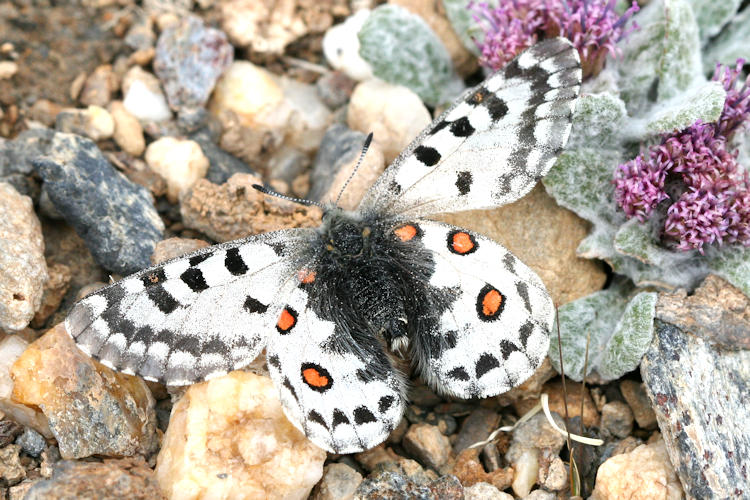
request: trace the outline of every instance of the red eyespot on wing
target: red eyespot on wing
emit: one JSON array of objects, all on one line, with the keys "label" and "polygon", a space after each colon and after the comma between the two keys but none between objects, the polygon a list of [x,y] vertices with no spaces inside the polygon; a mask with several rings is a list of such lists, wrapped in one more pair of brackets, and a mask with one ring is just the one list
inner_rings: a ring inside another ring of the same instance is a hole
[{"label": "red eyespot on wing", "polygon": [[416,236],[418,232],[417,228],[414,225],[408,224],[395,228],[394,232],[399,239],[404,242],[412,240]]},{"label": "red eyespot on wing", "polygon": [[287,306],[281,313],[279,319],[277,323],[277,329],[281,334],[285,334],[289,332],[295,325],[297,321],[297,314],[294,310]]},{"label": "red eyespot on wing", "polygon": [[470,234],[464,231],[455,230],[448,234],[448,247],[451,252],[460,255],[465,255],[474,252],[477,248],[477,243],[474,237]]},{"label": "red eyespot on wing", "polygon": [[301,369],[302,379],[310,388],[319,392],[323,392],[330,388],[332,384],[332,378],[330,374],[326,369],[319,365],[314,363],[303,363]]},{"label": "red eyespot on wing", "polygon": [[484,321],[492,321],[498,318],[504,307],[505,298],[497,289],[490,285],[485,285],[479,293],[477,297],[477,312],[480,319]]}]

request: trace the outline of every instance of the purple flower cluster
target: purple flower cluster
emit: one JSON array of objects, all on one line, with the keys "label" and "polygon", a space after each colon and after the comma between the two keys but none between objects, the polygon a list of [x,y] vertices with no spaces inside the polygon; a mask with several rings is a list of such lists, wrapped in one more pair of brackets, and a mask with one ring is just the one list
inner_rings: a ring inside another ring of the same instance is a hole
[{"label": "purple flower cluster", "polygon": [[474,18],[486,34],[482,42],[476,42],[481,53],[480,63],[495,70],[500,68],[524,49],[534,44],[540,37],[565,36],[573,42],[581,56],[584,77],[598,73],[602,68],[607,54],[618,55],[617,42],[636,28],[635,23],[627,30],[625,24],[639,8],[636,2],[621,15],[615,13],[616,0],[499,0],[497,8],[484,3],[470,3],[469,7],[474,13]]},{"label": "purple flower cluster", "polygon": [[703,253],[703,245],[739,243],[750,247],[750,178],[747,171],[738,164],[736,154],[728,150],[728,141],[735,132],[746,126],[750,120],[750,76],[743,82],[738,81],[743,62],[739,60],[735,68],[718,66],[713,79],[722,82],[727,93],[725,105],[717,123],[703,123],[699,121],[684,130],[663,136],[661,142],[627,163],[618,166],[614,180],[616,201],[628,216],[645,221],[662,201],[677,198],[666,210],[664,236],[675,241],[677,249],[685,251],[696,249]]}]

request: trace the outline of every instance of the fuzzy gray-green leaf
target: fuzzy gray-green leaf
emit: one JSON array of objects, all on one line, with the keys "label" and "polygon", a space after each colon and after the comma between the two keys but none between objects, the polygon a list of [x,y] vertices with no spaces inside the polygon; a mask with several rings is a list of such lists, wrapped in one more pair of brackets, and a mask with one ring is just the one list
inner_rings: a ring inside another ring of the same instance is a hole
[{"label": "fuzzy gray-green leaf", "polygon": [[705,71],[709,72],[713,71],[717,63],[728,64],[733,65],[737,59],[742,58],[746,60],[750,60],[750,8],[745,8],[741,12],[734,16],[729,24],[706,49],[703,55],[703,62]]}]

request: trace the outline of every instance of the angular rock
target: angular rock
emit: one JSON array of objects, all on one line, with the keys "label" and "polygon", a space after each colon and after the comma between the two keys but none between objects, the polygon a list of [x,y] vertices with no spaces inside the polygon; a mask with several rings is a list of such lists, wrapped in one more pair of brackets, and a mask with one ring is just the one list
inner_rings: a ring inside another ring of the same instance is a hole
[{"label": "angular rock", "polygon": [[667,455],[666,449],[663,439],[649,445],[641,445],[631,452],[614,456],[603,463],[598,469],[595,488],[591,496],[591,500],[603,500],[623,498],[635,500],[649,500],[657,498],[667,500],[678,500],[683,498],[683,492],[677,477]]},{"label": "angular rock", "polygon": [[318,150],[310,178],[311,189],[307,196],[311,199],[323,202],[335,201],[347,181],[350,180],[339,202],[339,206],[350,210],[356,208],[367,190],[383,172],[385,165],[383,153],[377,144],[371,144],[355,176],[350,179],[353,170],[360,158],[366,135],[349,129],[344,124],[334,124],[327,130]]},{"label": "angular rock", "polygon": [[0,137],[0,179],[15,173],[17,174],[30,175],[33,171],[33,167],[32,160],[41,155],[45,154],[49,147],[50,142],[55,134],[53,130],[45,128],[33,128],[22,132],[13,140],[7,140]]},{"label": "angular rock", "polygon": [[65,109],[58,113],[56,119],[55,128],[61,132],[75,134],[87,137],[94,141],[98,141],[110,138],[113,134],[115,129],[115,123],[112,117],[107,110],[99,106],[92,105],[85,109]]},{"label": "angular rock", "polygon": [[453,467],[452,473],[458,477],[462,484],[466,487],[479,483],[486,483],[491,485],[501,491],[509,487],[513,481],[514,471],[512,467],[500,468],[490,472],[487,472],[479,459],[479,448],[467,448],[459,454]]},{"label": "angular rock", "polygon": [[414,424],[408,430],[402,441],[404,449],[426,466],[431,468],[437,470],[449,460],[451,452],[451,446],[450,442],[446,436],[442,434],[437,426],[426,424]]},{"label": "angular rock", "polygon": [[547,194],[542,186],[538,185],[525,197],[509,205],[491,210],[461,212],[438,217],[443,221],[478,232],[500,243],[537,273],[546,286],[555,304],[561,305],[600,290],[606,281],[606,275],[599,264],[592,260],[580,258],[575,254],[578,244],[588,235],[589,224],[572,212],[557,205],[554,199]]},{"label": "angular rock", "polygon": [[49,278],[45,284],[42,298],[42,302],[31,323],[32,328],[42,328],[47,320],[59,307],[66,293],[68,292],[72,278],[70,268],[64,264],[56,263],[48,266],[48,274]]},{"label": "angular rock", "polygon": [[100,265],[119,274],[129,274],[149,266],[149,258],[157,241],[161,240],[164,226],[155,209],[150,195],[146,189],[131,182],[113,168],[93,142],[78,136],[67,134],[57,134],[52,141],[48,155],[35,161],[35,168],[45,181],[44,186],[55,206],[85,241],[92,254]]},{"label": "angular rock", "polygon": [[19,445],[24,452],[29,455],[38,458],[47,446],[45,438],[39,433],[30,428],[27,428],[16,438],[15,443]]},{"label": "angular rock", "polygon": [[447,487],[445,479],[439,478],[429,484],[420,484],[401,474],[388,471],[384,471],[374,477],[365,479],[357,489],[354,495],[355,500],[405,499],[422,500],[459,500],[463,498],[463,488],[451,480],[447,481],[451,487]]},{"label": "angular rock", "polygon": [[114,499],[151,500],[160,498],[160,493],[153,472],[143,460],[124,459],[120,460],[107,460],[102,463],[92,462],[65,461],[57,465],[51,478],[36,484],[26,494],[23,500],[56,500],[79,499]]},{"label": "angular rock", "polygon": [[546,449],[541,451],[538,475],[538,483],[545,489],[551,491],[561,491],[568,486],[569,476],[567,467],[561,458],[551,450]]},{"label": "angular rock", "polygon": [[48,278],[48,272],[44,254],[44,243],[40,223],[34,211],[32,201],[29,197],[20,195],[12,186],[4,182],[0,182],[0,219],[0,328],[7,330],[21,330],[27,326],[41,305],[44,289],[44,285]]},{"label": "angular rock", "polygon": [[183,194],[198,180],[204,177],[208,169],[209,162],[199,146],[195,141],[179,139],[172,137],[163,137],[150,144],[146,150],[145,157],[146,162],[152,170],[163,177],[167,183],[167,198],[172,203],[176,203]]},{"label": "angular rock", "polygon": [[350,99],[347,115],[347,124],[351,129],[360,131],[366,134],[373,132],[373,143],[378,145],[383,152],[387,163],[391,163],[395,158],[432,120],[428,111],[417,94],[405,87],[391,84],[373,78],[358,84]]},{"label": "angular rock", "polygon": [[263,183],[260,179],[248,174],[235,174],[224,184],[218,186],[203,179],[198,181],[186,194],[182,199],[180,209],[186,227],[202,232],[214,240],[221,242],[241,238],[250,235],[278,229],[296,227],[314,227],[319,225],[322,213],[318,207],[308,207],[265,195],[252,188],[252,185]]},{"label": "angular rock", "polygon": [[306,153],[314,153],[318,148],[325,132],[331,122],[332,113],[321,99],[314,85],[303,83],[288,77],[281,77],[279,83],[284,94],[284,98],[291,111],[291,115],[286,132],[284,144]]},{"label": "angular rock", "polygon": [[218,146],[208,129],[204,128],[192,134],[189,138],[198,143],[205,156],[209,159],[210,164],[205,177],[209,181],[214,184],[224,184],[230,177],[236,173],[255,174],[252,168],[247,164],[235,156],[225,151]]},{"label": "angular rock", "polygon": [[80,93],[78,99],[81,103],[87,106],[92,106],[105,107],[110,102],[112,94],[118,90],[119,86],[118,78],[115,74],[111,65],[106,64],[99,66],[88,76]]},{"label": "angular rock", "polygon": [[709,275],[690,297],[683,288],[671,293],[663,293],[659,295],[656,314],[663,322],[681,325],[682,330],[701,335],[707,341],[723,348],[732,350],[743,349],[750,349],[750,335],[748,331],[750,324],[750,299],[740,290],[716,275]]},{"label": "angular rock", "polygon": [[657,428],[657,422],[656,415],[649,399],[644,384],[631,380],[626,379],[621,381],[620,386],[621,393],[631,409],[638,426],[642,428],[651,430]]},{"label": "angular rock", "polygon": [[63,458],[81,458],[93,455],[122,456],[152,453],[158,445],[154,399],[144,381],[139,378],[117,373],[97,363],[77,349],[61,323],[28,347],[13,365],[11,372],[14,382],[12,398],[19,403],[40,408],[48,418],[50,428],[56,439]]},{"label": "angular rock", "polygon": [[[567,413],[570,419],[580,415],[583,400],[583,422],[586,427],[598,427],[600,423],[600,417],[589,390],[587,386],[582,392],[581,385],[566,378],[567,398]],[[561,380],[556,380],[546,383],[543,387],[542,391],[548,394],[548,400],[550,411],[555,412],[561,416],[566,415],[565,405],[566,401]],[[538,403],[538,399],[519,399],[513,404],[518,415],[523,415]]]},{"label": "angular rock", "polygon": [[5,486],[12,486],[18,483],[26,477],[26,471],[21,463],[19,454],[22,447],[16,444],[11,444],[4,447],[0,448],[0,487]]},{"label": "angular rock", "polygon": [[311,500],[352,500],[356,489],[362,481],[362,475],[351,467],[342,463],[332,463],[325,466],[322,479],[316,486],[311,496]]},{"label": "angular rock", "polygon": [[218,79],[233,61],[233,50],[224,33],[214,28],[207,27],[199,17],[187,16],[178,24],[163,31],[158,39],[153,65],[155,73],[161,81],[172,109],[177,110],[189,109],[202,107],[208,99]]},{"label": "angular rock", "polygon": [[204,498],[228,499],[232,498],[305,499],[322,475],[326,453],[306,439],[285,417],[275,389],[270,379],[242,371],[235,371],[225,376],[191,386],[173,408],[170,424],[164,437],[155,472],[162,492],[167,498],[185,500]]},{"label": "angular rock", "polygon": [[463,422],[458,435],[453,444],[453,451],[456,455],[473,444],[486,440],[490,434],[497,428],[500,421],[500,416],[497,412],[484,408],[476,408]]},{"label": "angular rock", "polygon": [[[730,351],[715,347],[705,340],[712,336],[713,322],[694,321],[699,315],[689,314],[675,320],[676,325],[657,320],[654,339],[641,364],[641,372],[648,395],[653,405],[671,462],[675,467],[686,494],[694,498],[725,498],[750,494],[745,458],[750,455],[750,407],[746,404],[750,374],[750,350]],[[745,332],[750,332],[750,323],[746,323]]]}]

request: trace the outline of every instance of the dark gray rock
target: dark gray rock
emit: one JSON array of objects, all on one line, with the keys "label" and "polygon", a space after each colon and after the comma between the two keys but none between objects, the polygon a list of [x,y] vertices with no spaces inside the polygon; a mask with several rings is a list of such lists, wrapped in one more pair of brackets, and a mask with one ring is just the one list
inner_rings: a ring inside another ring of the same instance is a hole
[{"label": "dark gray rock", "polygon": [[473,444],[486,440],[493,431],[498,428],[500,420],[500,416],[497,412],[483,408],[476,408],[464,421],[458,435],[453,445],[453,450],[456,455]]},{"label": "dark gray rock", "polygon": [[[684,318],[681,324],[670,324],[657,319],[654,338],[641,364],[641,373],[672,463],[689,498],[747,498],[750,494],[750,471],[747,465],[747,458],[750,454],[750,407],[747,402],[750,391],[750,350],[730,351],[716,348],[704,339],[711,337],[711,332],[703,330],[705,326],[693,317]],[[750,324],[746,324],[744,332],[750,332]]]},{"label": "dark gray rock", "polygon": [[225,34],[219,30],[207,27],[200,18],[189,16],[178,25],[165,29],[158,39],[153,67],[163,86],[170,106],[175,110],[202,107],[208,99],[219,77],[231,65],[233,58],[233,49]]},{"label": "dark gray rock", "polygon": [[150,257],[157,242],[162,239],[164,226],[154,206],[151,196],[146,188],[134,184],[114,169],[91,140],[76,135],[57,133],[51,141],[48,154],[34,161],[34,167],[44,181],[44,188],[57,209],[82,238],[98,263],[107,269],[122,274],[130,274],[150,265]]},{"label": "dark gray rock", "polygon": [[33,171],[32,160],[41,155],[44,155],[47,151],[55,131],[47,128],[33,128],[20,133],[15,139],[11,140],[0,138],[0,180],[13,174],[30,175]]},{"label": "dark gray rock", "polygon": [[258,175],[254,170],[243,161],[220,148],[215,141],[213,136],[208,128],[204,128],[190,136],[190,139],[198,143],[204,154],[211,161],[206,175],[206,179],[215,184],[223,184],[233,175],[237,173],[245,173]]},{"label": "dark gray rock", "polygon": [[316,89],[321,99],[329,108],[334,109],[338,108],[346,104],[349,100],[356,84],[356,82],[343,73],[338,71],[332,71],[320,77],[316,82]]},{"label": "dark gray rock", "polygon": [[22,450],[29,455],[35,457],[39,457],[42,452],[47,446],[46,440],[41,434],[30,428],[26,428],[22,434],[17,437],[15,443],[21,446]]},{"label": "dark gray rock", "polygon": [[310,176],[310,191],[307,197],[312,200],[321,201],[321,197],[327,193],[338,171],[345,165],[360,155],[366,135],[360,132],[352,130],[341,124],[333,124],[326,132],[317,153]]}]

